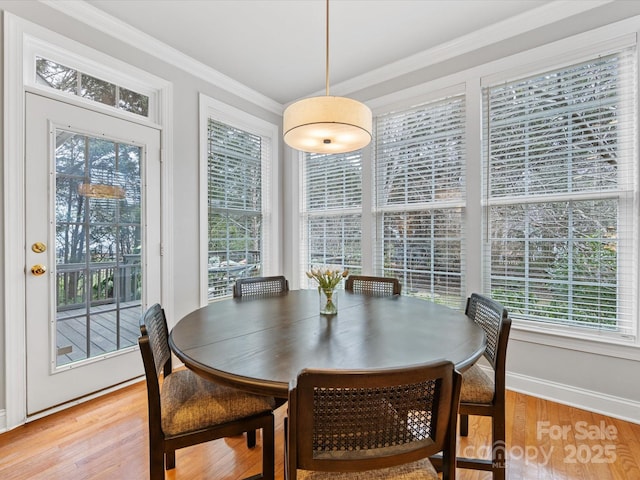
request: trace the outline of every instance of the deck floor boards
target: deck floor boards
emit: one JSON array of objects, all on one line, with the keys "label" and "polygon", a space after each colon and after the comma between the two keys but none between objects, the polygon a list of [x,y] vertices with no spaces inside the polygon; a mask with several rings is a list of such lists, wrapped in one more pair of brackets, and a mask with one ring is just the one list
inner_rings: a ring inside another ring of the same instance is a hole
[{"label": "deck floor boards", "polygon": [[[110,304],[92,307],[89,334],[90,339],[89,350],[89,355],[93,357],[116,351],[118,347],[118,334],[119,337],[120,348],[125,348],[136,344],[139,336],[139,321],[141,313],[141,306],[136,303],[129,303],[120,305],[120,323],[118,332],[117,318],[114,304]],[[56,324],[56,346],[64,352],[58,355],[57,362],[58,366],[82,360],[88,358],[86,316],[86,309],[75,309],[59,312]],[[66,351],[70,346],[71,352]]]}]

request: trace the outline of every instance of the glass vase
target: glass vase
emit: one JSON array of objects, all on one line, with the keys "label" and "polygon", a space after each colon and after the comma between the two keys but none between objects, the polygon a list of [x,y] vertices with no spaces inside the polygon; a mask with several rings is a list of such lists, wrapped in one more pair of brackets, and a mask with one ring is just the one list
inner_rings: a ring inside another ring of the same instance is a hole
[{"label": "glass vase", "polygon": [[320,314],[327,315],[333,315],[337,314],[338,310],[338,304],[337,302],[338,296],[336,293],[335,289],[328,288],[324,288],[318,287],[319,295],[319,300]]}]

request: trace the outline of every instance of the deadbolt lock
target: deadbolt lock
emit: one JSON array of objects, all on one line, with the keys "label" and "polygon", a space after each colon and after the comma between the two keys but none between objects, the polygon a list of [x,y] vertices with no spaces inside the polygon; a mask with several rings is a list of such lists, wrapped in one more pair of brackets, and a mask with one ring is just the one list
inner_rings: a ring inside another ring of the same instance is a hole
[{"label": "deadbolt lock", "polygon": [[35,242],[31,247],[33,252],[38,253],[42,253],[46,251],[47,249],[47,245],[41,242]]},{"label": "deadbolt lock", "polygon": [[31,271],[34,276],[40,276],[46,273],[47,270],[45,266],[41,264],[36,264],[31,267]]}]

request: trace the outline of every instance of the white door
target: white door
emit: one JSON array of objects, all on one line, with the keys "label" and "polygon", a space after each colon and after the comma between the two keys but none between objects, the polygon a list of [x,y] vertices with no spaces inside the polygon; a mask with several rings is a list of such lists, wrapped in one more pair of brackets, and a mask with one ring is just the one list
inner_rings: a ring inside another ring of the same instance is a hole
[{"label": "white door", "polygon": [[160,299],[160,132],[156,129],[29,93],[26,97],[26,217],[25,221],[26,261],[27,413],[31,415],[131,379],[143,373],[142,362],[137,346],[140,316],[144,307]]}]

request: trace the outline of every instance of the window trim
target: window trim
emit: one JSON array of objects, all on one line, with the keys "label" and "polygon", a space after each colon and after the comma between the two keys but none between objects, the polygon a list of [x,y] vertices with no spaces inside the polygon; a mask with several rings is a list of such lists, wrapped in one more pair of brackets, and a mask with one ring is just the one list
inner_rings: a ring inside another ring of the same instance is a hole
[{"label": "window trim", "polygon": [[[305,273],[309,268],[324,267],[324,264],[308,265],[309,255],[309,237],[308,233],[309,219],[316,218],[324,219],[334,217],[360,215],[360,229],[362,233],[367,228],[364,224],[366,215],[364,214],[365,190],[367,184],[365,177],[369,171],[365,164],[370,165],[369,161],[365,162],[365,158],[370,159],[366,150],[360,148],[361,188],[360,203],[359,207],[337,208],[328,208],[308,209],[306,204],[308,196],[307,189],[308,153],[299,152],[299,204],[298,208],[299,216],[299,249],[297,275],[299,279],[299,288],[309,288],[314,283],[308,280]],[[361,235],[360,241],[361,259],[359,267],[361,272],[364,272],[363,265],[365,258],[371,258],[365,255],[366,250],[364,246],[366,235]],[[343,261],[341,267],[348,269],[351,265],[345,265]],[[349,155],[350,152],[343,154],[335,154],[336,156]],[[312,154],[321,158],[322,155]]]},{"label": "window trim", "polygon": [[[506,82],[523,75],[527,76],[580,62],[637,43],[638,33],[640,29],[640,16],[628,19],[524,52],[482,66],[464,73],[478,78],[480,93],[479,101],[482,101],[482,88],[501,82]],[[612,335],[586,329],[572,328],[518,319],[513,320],[511,338],[524,342],[636,361],[640,361],[640,334],[635,337],[628,335]],[[633,300],[633,318],[636,330],[640,331],[640,310],[638,300]],[[630,286],[632,296],[638,297],[639,288],[637,283]],[[637,262],[640,252],[640,245],[636,245],[635,250],[631,254]],[[640,87],[636,86],[636,96],[640,96]],[[635,144],[637,149],[638,138],[636,130]],[[637,53],[640,57],[640,44]]]},{"label": "window trim", "polygon": [[[375,170],[374,174],[373,201],[372,210],[376,227],[375,241],[375,254],[376,274],[384,274],[383,269],[385,246],[385,240],[383,228],[384,224],[382,219],[385,215],[418,213],[418,215],[429,214],[435,211],[461,209],[460,224],[460,287],[458,305],[461,309],[464,304],[466,276],[465,267],[467,249],[465,234],[465,223],[467,216],[467,182],[466,163],[464,159],[467,155],[466,149],[467,103],[465,92],[457,86],[429,94],[429,100],[416,102],[399,109],[397,108],[388,112],[376,114],[376,134],[381,125],[386,123],[385,117],[402,118],[406,121],[426,112],[430,113],[442,106],[457,104],[460,112],[460,127],[462,131],[462,143],[459,149],[462,153],[461,172],[464,178],[462,190],[459,197],[440,199],[429,198],[419,202],[400,202],[394,201],[387,205],[380,204],[379,189],[381,180],[378,175],[381,159],[386,163],[391,159],[387,154],[383,158],[372,160],[371,164]],[[434,295],[434,284],[430,283],[430,288],[420,292],[429,295]],[[435,266],[431,264],[429,269],[424,273],[432,276],[436,274]],[[438,241],[432,230],[429,238],[431,242]],[[409,167],[409,162],[405,159],[399,160],[405,167]],[[403,276],[407,275],[407,266],[398,269],[403,272]],[[433,141],[432,137],[427,136],[422,139],[426,142]],[[379,140],[374,140],[375,145]]]},{"label": "window trim", "polygon": [[[618,271],[618,278],[624,274],[626,281],[622,288],[624,292],[624,305],[632,308],[632,315],[630,325],[623,320],[623,331],[609,331],[605,329],[591,329],[586,326],[574,325],[565,325],[560,322],[549,322],[513,317],[513,326],[531,332],[543,332],[550,336],[564,337],[603,343],[626,345],[638,345],[638,331],[640,326],[637,296],[638,288],[638,274],[625,275],[625,271]],[[501,72],[502,77],[492,75],[480,80],[483,87],[481,94],[484,101],[491,88],[565,69],[635,47],[636,73],[639,53],[635,35],[621,35],[611,40],[585,46],[582,50],[566,53],[560,53],[539,65],[520,65],[511,70]],[[489,221],[489,211],[492,207],[504,205],[525,205],[529,203],[556,202],[568,202],[586,200],[619,199],[618,219],[623,217],[630,221],[633,215],[631,198],[638,193],[638,179],[615,189],[596,192],[558,192],[545,195],[537,194],[520,194],[491,197],[488,188],[488,178],[489,160],[487,156],[487,145],[483,143],[483,169],[482,188],[483,222]],[[637,237],[637,223],[623,227],[629,231],[620,241],[630,240],[627,244],[628,249],[619,255],[618,264],[625,264],[636,257],[640,247]],[[483,292],[490,290],[491,280],[491,250],[489,242],[490,233],[488,228],[483,228],[483,249],[482,256]],[[637,128],[630,128],[635,137],[627,141],[626,145],[631,148],[633,153],[637,155]],[[482,129],[484,137],[488,137],[488,120],[483,112]],[[626,162],[621,166],[626,172],[630,169],[631,162]],[[634,92],[636,99],[639,94],[636,80],[636,92]],[[623,172],[619,172],[617,177],[624,176]],[[639,114],[636,110],[635,124]]]},{"label": "window trim", "polygon": [[204,307],[209,303],[208,294],[208,271],[206,267],[208,263],[208,208],[207,199],[208,191],[207,178],[208,148],[207,143],[208,122],[210,118],[270,140],[268,157],[262,161],[269,162],[268,178],[263,178],[262,188],[263,220],[263,275],[282,274],[282,258],[278,240],[280,233],[280,203],[279,130],[278,126],[206,95],[200,92],[199,97],[199,250],[200,307]]},{"label": "window trim", "polygon": [[[105,109],[110,115],[121,116],[138,123],[149,123],[160,124],[162,117],[162,109],[159,103],[161,96],[156,88],[150,87],[150,83],[139,79],[153,78],[153,84],[168,83],[132,65],[124,65],[118,66],[106,55],[96,51],[90,55],[75,53],[65,46],[58,46],[30,35],[25,35],[24,54],[31,61],[23,63],[23,76],[25,84],[30,90],[57,97],[67,102],[71,100],[94,110]],[[102,80],[147,96],[149,101],[149,111],[146,117],[76,95],[39,84],[35,80],[36,70],[35,60],[38,56],[74,69]]]},{"label": "window trim", "polygon": [[[481,173],[482,149],[482,87],[499,78],[504,79],[523,71],[529,72],[544,71],[592,56],[594,52],[601,53],[636,40],[640,31],[640,16],[636,16],[546,44],[442,77],[367,101],[375,116],[428,101],[439,96],[438,91],[455,91],[455,86],[466,95],[467,107],[467,178],[479,177]],[[533,329],[526,321],[514,320],[511,337],[519,341],[631,360],[640,360],[640,335],[634,340],[629,340],[588,336],[576,337],[575,332],[542,329],[536,324]],[[481,182],[467,181],[468,214],[465,226],[469,239],[466,245],[467,264],[466,285],[467,294],[483,290],[483,260],[481,250],[481,238],[486,227],[482,217],[483,209],[482,201],[483,197]],[[634,320],[640,331],[640,286],[633,285],[634,291],[639,299],[635,303]],[[634,252],[637,263],[640,256],[640,247]],[[640,87],[636,87],[638,96],[640,96]]]}]

